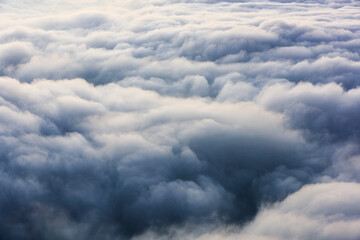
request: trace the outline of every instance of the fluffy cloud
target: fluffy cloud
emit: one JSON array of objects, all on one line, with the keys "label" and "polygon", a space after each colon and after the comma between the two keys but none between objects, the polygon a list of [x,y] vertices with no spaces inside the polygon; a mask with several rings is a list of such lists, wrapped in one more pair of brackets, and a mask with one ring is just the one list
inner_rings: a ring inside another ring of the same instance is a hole
[{"label": "fluffy cloud", "polygon": [[265,1],[141,1],[136,4],[132,1],[70,1],[41,0],[20,2],[4,1],[0,3],[0,208],[0,239],[244,239],[358,239],[360,234],[358,212],[360,157],[358,116],[360,112],[359,65],[360,31],[357,18],[360,5],[355,1]]},{"label": "fluffy cloud", "polygon": [[[347,1],[347,8],[336,7],[341,2],[326,1],[316,4],[309,1],[305,3],[281,3],[256,1],[252,3],[246,2],[219,2],[215,1],[202,3],[150,1],[134,6],[132,2],[113,3],[105,0],[102,4],[80,2],[71,6],[65,2],[61,8],[56,1],[40,1],[32,6],[36,14],[29,12],[22,13],[20,18],[15,17],[27,4],[6,3],[2,4],[6,14],[1,18],[7,23],[0,28],[0,41],[4,44],[26,44],[31,46],[21,46],[13,58],[2,60],[1,68],[5,75],[29,82],[36,78],[60,79],[81,77],[96,84],[100,84],[123,80],[128,77],[140,77],[146,80],[157,78],[168,83],[173,83],[188,76],[204,76],[210,85],[215,78],[234,72],[243,74],[247,81],[266,81],[270,78],[285,78],[291,81],[332,82],[342,82],[346,88],[356,87],[358,71],[358,50],[354,47],[359,36],[356,20],[351,17],[357,12],[358,3]],[[49,15],[43,10],[43,6],[54,6],[53,14]],[[337,19],[336,24],[331,18]],[[15,27],[9,29],[10,24]]]},{"label": "fluffy cloud", "polygon": [[[202,233],[200,232],[189,234],[188,230],[192,229],[190,226],[186,228],[173,230],[172,233],[174,239],[194,239],[198,240],[207,239],[215,240],[222,239],[230,240],[234,239],[269,240],[298,239],[357,239],[359,235],[359,210],[358,203],[360,195],[360,187],[358,183],[354,183],[336,182],[337,183],[326,183],[309,185],[301,189],[296,193],[291,195],[283,201],[272,206],[263,208],[252,222],[241,229],[239,229],[233,226],[229,227],[219,226],[213,229],[209,228],[210,233]],[[147,233],[134,239],[167,239],[148,231]]]},{"label": "fluffy cloud", "polygon": [[[291,178],[295,181],[284,185],[282,191],[272,193],[274,198],[283,197],[284,193],[293,191],[309,180],[310,175],[304,167],[308,164],[303,150],[313,147],[306,143],[298,132],[283,128],[282,116],[268,111],[254,103],[217,103],[206,99],[196,98],[182,99],[163,97],[155,93],[134,88],[124,88],[116,84],[95,87],[82,80],[65,80],[59,81],[39,80],[29,84],[8,78],[1,78],[2,111],[7,117],[2,119],[2,150],[4,175],[8,178],[20,181],[23,188],[29,184],[37,186],[37,192],[32,191],[28,199],[20,197],[22,190],[14,186],[11,191],[26,217],[49,211],[61,211],[83,222],[90,213],[93,222],[88,224],[109,225],[126,234],[134,234],[154,224],[167,225],[181,222],[191,218],[207,218],[215,214],[226,217],[232,221],[243,220],[254,214],[256,207],[255,202],[261,200],[264,186],[273,184],[273,191],[277,185],[269,174],[282,174],[282,178]],[[11,206],[3,216],[4,219],[15,217],[17,208],[11,198],[2,202]],[[21,223],[19,219],[13,219],[26,234],[29,222]],[[253,184],[262,181],[264,177],[268,179],[268,184]],[[7,170],[11,166],[14,177],[8,176]],[[8,237],[15,237],[11,230]],[[258,120],[259,116],[267,122]]]}]

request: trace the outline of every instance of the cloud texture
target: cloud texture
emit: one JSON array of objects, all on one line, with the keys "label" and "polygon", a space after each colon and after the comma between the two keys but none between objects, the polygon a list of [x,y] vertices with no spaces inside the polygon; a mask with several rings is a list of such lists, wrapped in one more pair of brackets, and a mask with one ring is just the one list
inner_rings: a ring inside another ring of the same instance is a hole
[{"label": "cloud texture", "polygon": [[40,0],[36,1],[0,1],[0,239],[134,239],[236,239],[271,240],[294,239],[360,239],[360,201],[360,87],[360,50],[359,3],[355,1],[206,1],[77,1]]}]

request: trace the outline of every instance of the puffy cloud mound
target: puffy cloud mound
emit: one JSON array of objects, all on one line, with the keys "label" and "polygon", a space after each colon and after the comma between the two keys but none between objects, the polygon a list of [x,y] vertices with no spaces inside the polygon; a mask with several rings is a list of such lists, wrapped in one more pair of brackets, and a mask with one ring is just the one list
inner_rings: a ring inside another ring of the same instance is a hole
[{"label": "puffy cloud mound", "polygon": [[[297,192],[291,195],[283,201],[272,206],[263,208],[252,222],[239,231],[236,227],[229,227],[219,226],[210,230],[209,232],[193,234],[189,234],[187,230],[191,229],[191,227],[180,229],[172,230],[173,239],[194,239],[199,240],[208,239],[213,240],[224,239],[228,240],[239,239],[262,240],[309,239],[342,239],[353,240],[358,239],[360,232],[358,227],[359,223],[360,210],[358,204],[360,197],[360,187],[358,183],[354,183],[336,182],[337,183],[315,184],[308,185]],[[142,236],[136,238],[137,240],[146,239],[167,239],[155,234],[152,232],[148,232]]]},{"label": "puffy cloud mound", "polygon": [[[272,189],[271,197],[275,199],[297,189],[312,177],[312,170],[306,168],[310,166],[321,167],[319,162],[310,162],[308,152],[313,146],[305,142],[300,133],[283,127],[283,117],[251,102],[229,103],[218,103],[208,99],[163,97],[153,92],[111,84],[96,87],[81,79],[56,81],[38,80],[30,84],[4,77],[0,80],[2,101],[1,144],[3,191],[6,196],[1,202],[6,209],[1,219],[11,219],[14,223],[7,227],[9,239],[16,234],[25,237],[28,228],[42,229],[53,227],[38,221],[42,214],[62,214],[64,219],[58,220],[73,225],[67,221],[78,221],[88,228],[111,228],[129,235],[140,232],[153,225],[166,225],[183,222],[189,219],[207,220],[216,216],[224,217],[229,221],[243,221],[252,216],[266,191]],[[6,187],[10,182],[18,183],[11,187]],[[22,207],[20,217],[16,212]],[[286,183],[280,183],[279,179],[285,179]]]},{"label": "puffy cloud mound", "polygon": [[359,214],[360,152],[360,89],[359,85],[360,53],[359,3],[353,0],[341,1],[326,0],[322,1],[174,1],[75,1],[40,0],[36,1],[1,1],[0,6],[0,200],[0,240],[5,239],[221,239],[360,239],[360,218]]}]

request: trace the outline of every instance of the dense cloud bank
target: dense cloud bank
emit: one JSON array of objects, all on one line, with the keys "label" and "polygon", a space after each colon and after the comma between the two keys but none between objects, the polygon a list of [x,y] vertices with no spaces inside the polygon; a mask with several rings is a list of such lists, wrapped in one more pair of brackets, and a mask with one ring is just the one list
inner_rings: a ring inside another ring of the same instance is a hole
[{"label": "dense cloud bank", "polygon": [[0,1],[0,239],[134,239],[242,239],[265,240],[300,239],[360,239],[360,161],[360,77],[360,4],[356,1],[274,1],[128,1],[38,1]]}]

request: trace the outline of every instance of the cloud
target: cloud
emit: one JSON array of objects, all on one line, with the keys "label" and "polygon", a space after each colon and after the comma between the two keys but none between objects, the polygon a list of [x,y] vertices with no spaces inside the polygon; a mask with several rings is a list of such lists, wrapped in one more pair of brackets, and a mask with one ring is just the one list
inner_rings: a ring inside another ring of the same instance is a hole
[{"label": "cloud", "polygon": [[[259,214],[252,224],[246,227],[243,231],[247,234],[255,233],[257,235],[269,236],[278,239],[336,239],[340,238],[349,239],[356,239],[359,235],[358,227],[360,223],[358,219],[359,213],[356,202],[359,197],[359,183],[329,183],[325,184],[310,185],[305,187],[282,202],[273,208],[264,210]],[[273,224],[277,222],[283,222],[288,224]]]},{"label": "cloud", "polygon": [[157,0],[133,2],[129,1],[68,1],[40,0],[16,2],[3,0],[0,4],[0,161],[0,239],[239,239],[359,239],[359,217],[357,212],[359,172],[359,53],[358,1],[296,1],[265,0],[247,1],[167,1]]},{"label": "cloud", "polygon": [[[24,205],[23,214],[27,218],[48,210],[62,212],[68,221],[84,221],[88,229],[94,224],[110,226],[125,234],[133,235],[155,224],[166,225],[183,222],[194,218],[203,219],[215,215],[227,217],[231,221],[245,220],[256,212],[256,203],[262,198],[264,184],[253,184],[262,181],[264,174],[268,174],[268,184],[275,184],[269,174],[281,174],[285,178],[294,178],[295,188],[291,182],[281,191],[292,191],[308,181],[309,176],[298,180],[294,170],[306,173],[303,149],[311,148],[297,132],[284,128],[282,116],[272,113],[252,103],[218,103],[199,98],[170,98],[136,88],[123,88],[118,83],[95,87],[81,79],[59,81],[39,80],[29,84],[8,78],[1,78],[1,96],[4,103],[3,111],[8,117],[3,119],[4,133],[1,138],[4,170],[12,165],[14,182],[18,177],[26,187],[28,182],[38,184],[39,193],[33,192],[28,199],[18,198],[20,206]],[[3,206],[7,204],[11,206],[3,219],[13,216],[17,207],[5,199]],[[32,226],[30,222],[14,219],[24,230]],[[274,191],[272,198],[277,199],[283,197],[284,193]],[[11,230],[6,232],[11,239],[16,237]],[[23,191],[15,188],[15,199]],[[88,215],[93,216],[91,224],[85,221]],[[260,116],[268,122],[256,120]]]},{"label": "cloud", "polygon": [[[306,186],[288,197],[283,201],[271,206],[265,207],[260,211],[254,221],[242,228],[220,226],[210,229],[210,233],[205,232],[189,233],[194,228],[177,229],[172,232],[173,239],[194,239],[198,240],[203,239],[230,239],[228,240],[243,238],[257,240],[306,239],[356,239],[359,235],[359,210],[357,206],[357,202],[359,198],[359,183],[352,183],[339,182],[335,183],[330,183],[314,184]],[[167,239],[152,232],[149,232],[134,239]]]},{"label": "cloud", "polygon": [[[336,8],[333,1],[316,2],[311,1],[303,2],[282,3],[257,1],[252,3],[246,2],[220,2],[214,1],[194,4],[182,2],[172,2],[152,1],[135,6],[127,1],[117,4],[105,1],[103,6],[93,3],[73,3],[71,11],[67,2],[60,7],[55,1],[45,1],[45,4],[54,5],[53,15],[37,12],[37,15],[26,14],[16,20],[4,15],[4,22],[12,21],[13,29],[7,28],[8,24],[1,27],[0,40],[4,43],[15,41],[31,43],[38,51],[30,55],[28,59],[13,69],[10,62],[4,62],[3,68],[12,69],[5,75],[29,82],[36,78],[59,79],[80,77],[97,84],[119,81],[129,77],[139,77],[144,79],[157,78],[166,81],[176,82],[189,76],[204,76],[210,84],[216,78],[234,72],[243,74],[249,82],[267,77],[276,78],[285,78],[295,82],[303,81],[320,82],[342,82],[346,88],[354,88],[357,84],[358,55],[352,45],[359,38],[356,23],[351,17],[356,9],[356,2],[347,2],[348,8]],[[26,2],[17,5],[15,9],[26,8]],[[43,5],[34,3],[32,7],[40,10]],[[3,7],[12,7],[15,3],[4,3]],[[19,14],[14,10],[8,9],[7,14]],[[328,13],[337,20],[334,24]],[[278,16],[286,11],[284,17]],[[302,15],[296,10],[302,9]]]},{"label": "cloud", "polygon": [[289,121],[293,127],[305,129],[309,130],[309,134],[319,134],[323,136],[329,135],[332,140],[340,140],[358,138],[358,132],[353,130],[358,128],[358,122],[353,120],[359,109],[358,101],[359,95],[359,88],[353,89],[349,91],[345,91],[342,87],[337,84],[331,83],[324,85],[319,84],[315,85],[308,83],[301,83],[296,85],[289,83],[282,83],[273,85],[263,89],[257,97],[258,102],[265,105],[269,108],[281,112],[285,112],[289,117]]}]

